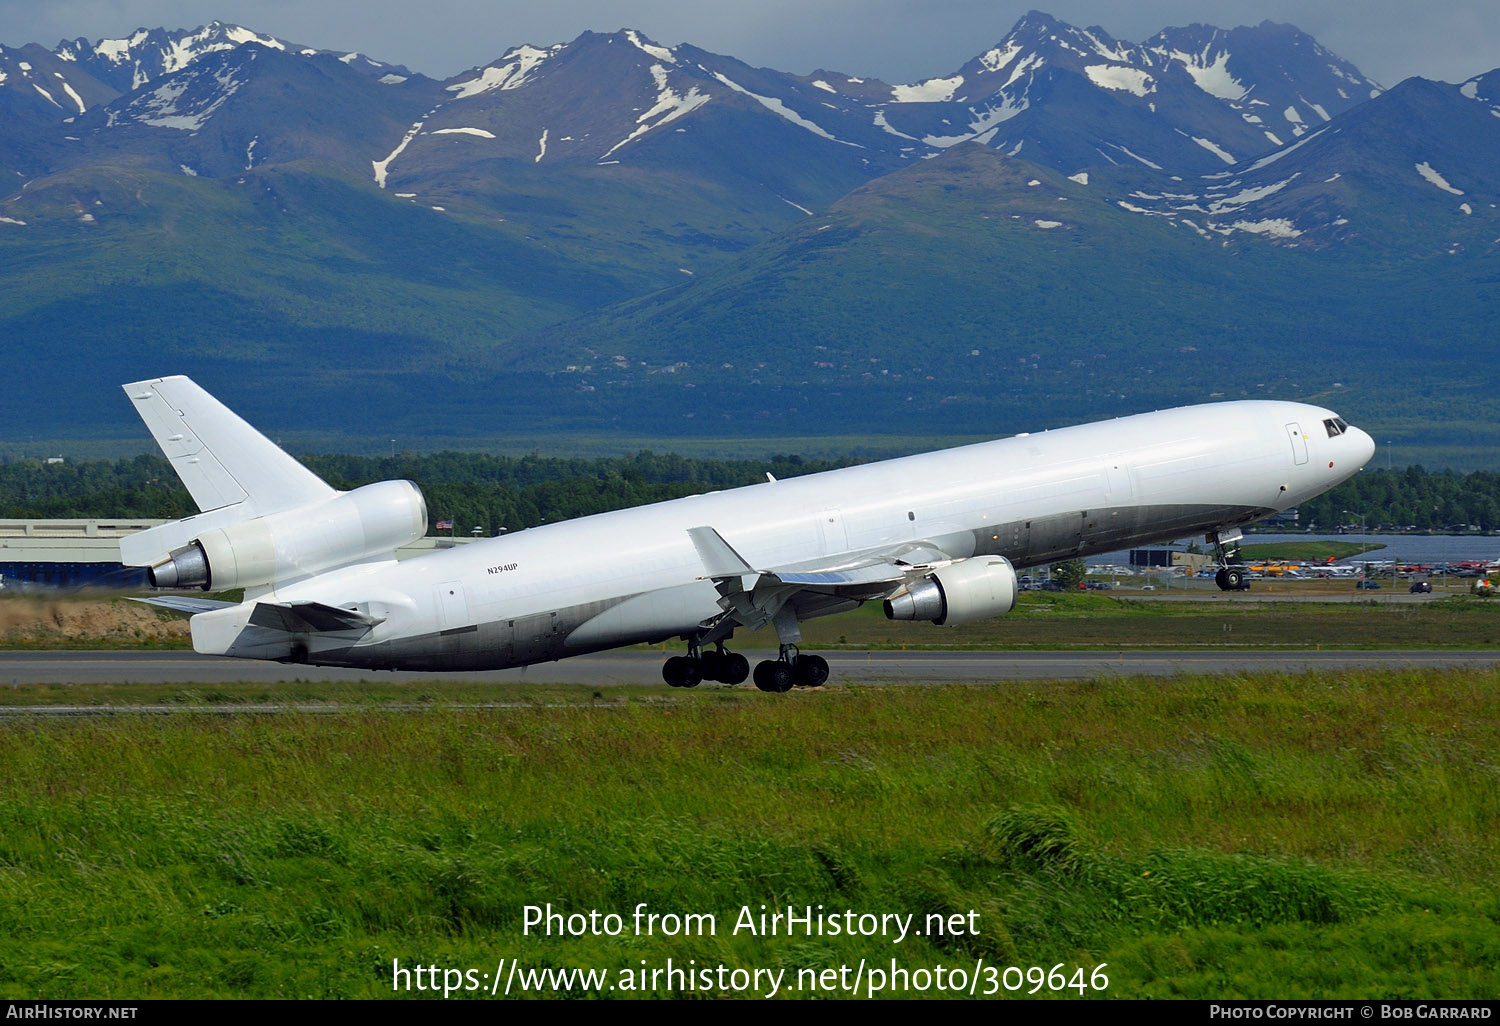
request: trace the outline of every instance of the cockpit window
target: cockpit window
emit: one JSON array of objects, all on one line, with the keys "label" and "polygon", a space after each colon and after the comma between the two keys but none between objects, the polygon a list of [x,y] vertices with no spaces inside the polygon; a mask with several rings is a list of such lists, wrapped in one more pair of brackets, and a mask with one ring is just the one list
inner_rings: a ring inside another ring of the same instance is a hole
[{"label": "cockpit window", "polygon": [[1336,417],[1324,420],[1324,425],[1328,435],[1330,438],[1339,436],[1348,430],[1348,425],[1341,417]]}]

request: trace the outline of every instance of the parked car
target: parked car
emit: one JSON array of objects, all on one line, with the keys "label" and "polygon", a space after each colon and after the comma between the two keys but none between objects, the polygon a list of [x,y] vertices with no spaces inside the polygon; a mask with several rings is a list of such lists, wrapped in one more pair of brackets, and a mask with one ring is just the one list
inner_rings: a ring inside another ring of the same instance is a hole
[{"label": "parked car", "polygon": [[1420,580],[1414,582],[1410,585],[1409,592],[1413,594],[1424,593],[1431,593],[1433,589],[1430,581],[1426,580]]},{"label": "parked car", "polygon": [[1355,581],[1355,590],[1374,590],[1379,589],[1383,586],[1377,581],[1369,579]]}]

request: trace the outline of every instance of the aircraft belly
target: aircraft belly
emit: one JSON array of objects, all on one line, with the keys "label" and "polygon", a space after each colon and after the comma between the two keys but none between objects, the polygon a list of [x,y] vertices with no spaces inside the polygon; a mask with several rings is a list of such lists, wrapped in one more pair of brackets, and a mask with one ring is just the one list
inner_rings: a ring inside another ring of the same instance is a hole
[{"label": "aircraft belly", "polygon": [[1275,511],[1268,507],[1209,504],[1181,504],[1177,505],[1127,506],[1073,512],[1002,524],[976,531],[979,553],[1002,555],[1018,568],[1034,566],[1145,544],[1166,541],[1216,529],[1227,524],[1249,523]]}]

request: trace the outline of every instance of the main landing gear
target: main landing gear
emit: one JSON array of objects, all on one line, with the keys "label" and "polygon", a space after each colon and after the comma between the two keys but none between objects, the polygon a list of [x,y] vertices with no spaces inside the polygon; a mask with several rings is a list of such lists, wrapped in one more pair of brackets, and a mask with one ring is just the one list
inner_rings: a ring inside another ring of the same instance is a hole
[{"label": "main landing gear", "polygon": [[663,664],[662,673],[665,682],[674,687],[694,687],[706,679],[733,685],[742,683],[750,674],[749,660],[743,655],[726,651],[721,645],[707,652],[701,652],[695,644],[687,656],[672,656]]},{"label": "main landing gear", "polygon": [[[692,647],[688,656],[672,656],[662,666],[662,677],[672,687],[694,687],[706,679],[732,685],[743,683],[751,674],[749,661],[741,654],[728,652],[721,647],[703,653]],[[784,645],[780,659],[761,661],[754,669],[754,683],[758,689],[768,692],[786,692],[795,687],[820,687],[828,680],[829,664],[820,656],[800,653],[795,645]]]},{"label": "main landing gear", "polygon": [[802,654],[795,645],[782,645],[781,659],[761,661],[755,668],[754,683],[762,691],[779,693],[789,691],[793,686],[808,687],[820,687],[828,680],[829,666],[825,658],[815,655]]}]

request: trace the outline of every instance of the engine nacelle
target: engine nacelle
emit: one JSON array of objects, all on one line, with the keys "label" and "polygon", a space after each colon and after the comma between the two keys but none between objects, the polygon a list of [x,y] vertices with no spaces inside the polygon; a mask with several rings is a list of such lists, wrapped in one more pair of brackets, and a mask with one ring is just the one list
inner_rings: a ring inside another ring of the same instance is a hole
[{"label": "engine nacelle", "polygon": [[391,553],[425,535],[427,527],[426,503],[419,489],[410,481],[385,481],[339,494],[329,500],[206,531],[187,545],[172,551],[167,559],[148,568],[153,587],[216,590],[264,585],[301,577]]},{"label": "engine nacelle", "polygon": [[907,586],[884,602],[885,616],[897,620],[928,620],[938,625],[954,625],[1001,615],[1013,609],[1018,589],[1017,576],[1010,562],[1001,556],[981,556],[950,564]]}]

